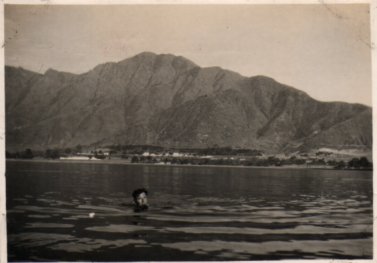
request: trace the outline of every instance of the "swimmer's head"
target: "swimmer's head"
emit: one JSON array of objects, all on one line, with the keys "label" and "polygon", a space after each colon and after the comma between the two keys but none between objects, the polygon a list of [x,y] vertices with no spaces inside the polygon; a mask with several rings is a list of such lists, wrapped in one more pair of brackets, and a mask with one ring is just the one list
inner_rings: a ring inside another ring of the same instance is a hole
[{"label": "swimmer's head", "polygon": [[132,193],[133,199],[137,209],[140,210],[144,210],[148,209],[148,205],[147,196],[148,192],[145,188],[141,188],[136,190]]}]

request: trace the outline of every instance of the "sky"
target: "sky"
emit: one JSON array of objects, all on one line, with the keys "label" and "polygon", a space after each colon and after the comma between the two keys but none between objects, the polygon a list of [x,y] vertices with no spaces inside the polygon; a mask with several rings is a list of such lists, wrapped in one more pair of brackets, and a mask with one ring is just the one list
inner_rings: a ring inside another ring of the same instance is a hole
[{"label": "sky", "polygon": [[365,4],[342,4],[334,5],[313,4],[309,5],[123,5],[119,6],[12,5],[5,5],[5,64],[20,67],[42,73],[51,68],[56,70],[77,73],[83,73],[102,63],[120,61],[145,51],[153,52],[158,54],[167,53],[183,56],[202,67],[219,66],[239,73],[245,76],[266,75],[280,82],[304,91],[317,100],[326,101],[342,101],[372,105],[371,92],[371,62],[369,6]]}]

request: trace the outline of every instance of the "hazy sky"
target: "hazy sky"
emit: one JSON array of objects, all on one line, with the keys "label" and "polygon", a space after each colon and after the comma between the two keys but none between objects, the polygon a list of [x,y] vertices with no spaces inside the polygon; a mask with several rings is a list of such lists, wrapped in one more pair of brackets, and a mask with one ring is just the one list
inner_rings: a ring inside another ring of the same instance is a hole
[{"label": "hazy sky", "polygon": [[98,64],[111,61],[119,61],[144,51],[151,51],[157,53],[169,53],[186,57],[202,67],[217,66],[238,72],[245,76],[265,75],[304,91],[316,99],[327,101],[340,101],[355,102],[371,105],[371,71],[369,13],[369,5],[344,5],[253,5],[141,5],[105,6],[21,6],[9,5],[5,7],[5,61],[7,65],[12,65],[43,73],[49,68],[76,73],[86,72]]}]

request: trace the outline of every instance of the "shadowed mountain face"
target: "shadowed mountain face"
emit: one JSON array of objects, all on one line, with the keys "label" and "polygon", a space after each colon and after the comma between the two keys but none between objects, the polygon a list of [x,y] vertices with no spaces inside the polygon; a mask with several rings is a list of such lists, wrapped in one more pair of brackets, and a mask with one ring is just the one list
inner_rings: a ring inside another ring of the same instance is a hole
[{"label": "shadowed mountain face", "polygon": [[120,62],[103,64],[86,73],[78,75],[49,70],[43,75],[31,72],[20,68],[5,67],[6,117],[6,142],[8,150],[18,150],[27,148],[40,149],[55,147],[70,147],[78,145],[141,144],[181,147],[212,147],[213,145],[260,149],[269,152],[307,150],[324,147],[335,148],[359,148],[370,149],[372,144],[372,108],[363,105],[336,102],[330,103],[316,101],[303,92],[279,83],[269,77],[259,76],[249,78],[217,67],[201,68],[185,58],[171,55],[158,55],[151,53],[143,53]]}]

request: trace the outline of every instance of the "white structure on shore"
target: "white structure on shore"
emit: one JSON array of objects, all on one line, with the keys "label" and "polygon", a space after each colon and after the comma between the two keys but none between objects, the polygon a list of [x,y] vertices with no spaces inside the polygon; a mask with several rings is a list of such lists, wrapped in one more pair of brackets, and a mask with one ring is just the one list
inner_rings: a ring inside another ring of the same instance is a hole
[{"label": "white structure on shore", "polygon": [[67,157],[61,157],[58,159],[63,160],[89,160],[91,159],[87,156],[69,156]]},{"label": "white structure on shore", "polygon": [[69,156],[67,157],[61,157],[58,159],[63,160],[91,160],[93,161],[98,160],[102,160],[97,158],[96,159],[93,155],[93,157],[83,156]]}]

